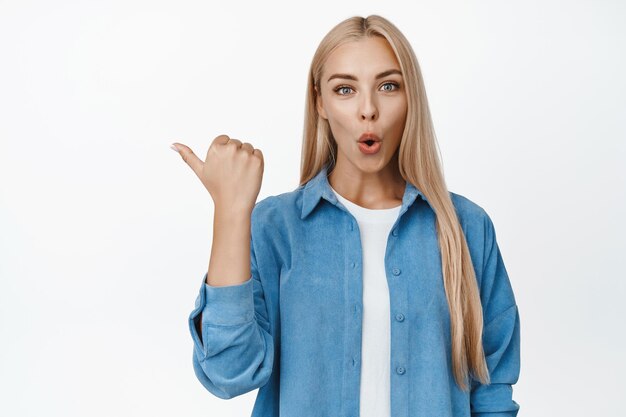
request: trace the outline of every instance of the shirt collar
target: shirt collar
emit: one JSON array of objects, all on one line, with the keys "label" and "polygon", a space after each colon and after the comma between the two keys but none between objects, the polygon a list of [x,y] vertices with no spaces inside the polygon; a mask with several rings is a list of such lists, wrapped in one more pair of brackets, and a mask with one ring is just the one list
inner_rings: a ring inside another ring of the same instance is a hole
[{"label": "shirt collar", "polygon": [[[301,219],[305,219],[313,210],[317,205],[321,198],[323,198],[333,204],[340,204],[331,188],[327,178],[329,166],[327,162],[315,176],[306,183],[303,190],[302,206]],[[402,200],[402,204],[399,215],[403,214],[414,201],[418,195],[430,205],[424,194],[411,183],[406,180],[406,186]]]}]

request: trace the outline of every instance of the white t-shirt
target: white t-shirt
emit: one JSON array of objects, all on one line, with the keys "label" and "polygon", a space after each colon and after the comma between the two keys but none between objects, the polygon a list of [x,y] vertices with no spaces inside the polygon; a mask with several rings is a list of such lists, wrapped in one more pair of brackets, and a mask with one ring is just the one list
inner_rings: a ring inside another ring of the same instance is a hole
[{"label": "white t-shirt", "polygon": [[401,206],[385,209],[369,209],[358,205],[341,196],[331,187],[337,198],[357,220],[361,238],[363,258],[363,313],[361,366],[360,403],[360,417],[390,417],[390,314],[389,291],[385,270],[384,259],[389,233],[398,216]]}]

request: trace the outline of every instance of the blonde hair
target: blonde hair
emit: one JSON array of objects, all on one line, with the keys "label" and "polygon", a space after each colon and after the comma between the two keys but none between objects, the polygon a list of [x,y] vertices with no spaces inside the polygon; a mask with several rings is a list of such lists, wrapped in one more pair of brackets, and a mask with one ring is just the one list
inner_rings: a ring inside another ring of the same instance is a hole
[{"label": "blonde hair", "polygon": [[412,47],[399,29],[386,19],[378,15],[371,15],[366,18],[355,16],[347,19],[337,25],[323,38],[314,55],[309,72],[305,110],[300,186],[312,179],[328,161],[334,167],[337,146],[327,121],[318,114],[316,107],[316,90],[319,86],[324,63],[331,52],[343,44],[367,37],[379,36],[385,38],[393,50],[400,65],[404,80],[408,107],[405,127],[397,155],[400,175],[421,190],[436,214],[436,227],[441,255],[443,278],[450,314],[453,370],[457,385],[463,390],[468,390],[468,373],[484,384],[489,383],[489,372],[482,347],[483,315],[479,291],[467,243],[444,179],[439,156],[439,152],[420,68]]}]

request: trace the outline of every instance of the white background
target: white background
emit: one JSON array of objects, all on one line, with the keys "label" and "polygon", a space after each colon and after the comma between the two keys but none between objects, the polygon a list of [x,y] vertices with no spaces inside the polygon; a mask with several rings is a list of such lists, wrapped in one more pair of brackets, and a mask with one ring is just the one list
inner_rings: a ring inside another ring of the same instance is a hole
[{"label": "white background", "polygon": [[209,261],[214,204],[201,182],[169,144],[175,140],[191,147],[203,160],[212,138],[225,133],[264,150],[265,175],[259,199],[291,190],[298,186],[306,79],[313,53],[324,35],[338,22],[353,15],[381,14],[397,25],[413,45],[422,69],[449,188],[481,205],[491,215],[521,314],[522,372],[513,392],[522,416],[623,416],[626,292],[624,265],[626,196],[626,97],[626,6],[619,1],[427,1],[399,2],[345,1],[273,4],[269,2],[47,1],[0,1],[0,416],[249,416],[257,391],[227,401],[211,396],[196,379],[192,367],[192,343],[187,321]]}]

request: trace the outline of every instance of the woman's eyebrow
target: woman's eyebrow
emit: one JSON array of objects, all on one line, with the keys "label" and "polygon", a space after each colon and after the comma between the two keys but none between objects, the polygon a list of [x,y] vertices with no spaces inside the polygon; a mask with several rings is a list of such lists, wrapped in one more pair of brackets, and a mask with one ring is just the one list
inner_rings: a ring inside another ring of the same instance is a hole
[{"label": "woman's eyebrow", "polygon": [[[396,69],[391,69],[380,73],[376,75],[375,79],[380,79],[392,74],[397,74],[402,75],[401,71]],[[350,74],[334,74],[328,78],[327,82],[335,78],[349,79],[350,80],[358,81],[358,79],[354,76]]]}]

